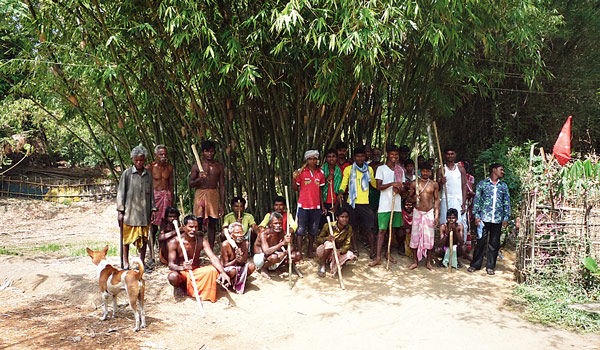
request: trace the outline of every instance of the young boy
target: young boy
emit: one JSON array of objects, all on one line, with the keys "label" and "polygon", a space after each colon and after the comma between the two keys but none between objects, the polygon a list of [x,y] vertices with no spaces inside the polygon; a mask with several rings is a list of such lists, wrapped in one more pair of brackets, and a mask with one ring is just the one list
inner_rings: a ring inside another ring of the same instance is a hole
[{"label": "young boy", "polygon": [[439,245],[435,251],[438,258],[442,258],[442,265],[448,268],[449,260],[449,238],[451,233],[453,236],[453,247],[452,267],[457,268],[463,267],[457,258],[457,251],[462,257],[463,251],[466,248],[464,244],[464,227],[462,223],[458,222],[458,211],[454,208],[450,208],[447,213],[446,217],[448,221],[440,226],[440,238]]},{"label": "young boy", "polygon": [[403,220],[403,224],[401,228],[401,235],[405,238],[400,240],[404,245],[404,251],[400,248],[402,243],[399,242],[399,253],[400,255],[404,254],[408,257],[413,257],[411,248],[410,250],[410,245],[412,226],[413,215],[414,201],[410,198],[403,202],[402,216]]}]

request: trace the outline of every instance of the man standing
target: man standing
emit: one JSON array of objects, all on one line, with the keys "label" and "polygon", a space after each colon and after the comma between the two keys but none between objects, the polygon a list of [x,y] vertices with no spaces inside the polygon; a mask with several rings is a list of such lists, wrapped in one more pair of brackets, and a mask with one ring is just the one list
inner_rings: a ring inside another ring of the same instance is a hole
[{"label": "man standing", "polygon": [[129,244],[133,243],[140,252],[140,257],[143,262],[145,258],[148,237],[149,227],[155,218],[156,210],[153,192],[153,183],[151,175],[145,168],[145,163],[148,153],[146,149],[142,146],[136,146],[131,152],[131,157],[133,161],[134,165],[123,172],[120,179],[117,195],[117,200],[118,222],[122,232],[123,268],[129,269]]},{"label": "man standing", "polygon": [[294,190],[299,190],[298,207],[297,213],[298,227],[296,234],[296,249],[302,255],[302,241],[304,236],[308,234],[307,258],[313,258],[313,246],[314,240],[319,232],[319,223],[321,219],[321,214],[326,215],[327,212],[323,204],[322,187],[325,186],[325,178],[322,170],[318,165],[318,160],[319,152],[316,150],[310,150],[305,152],[304,157],[306,164],[299,174],[294,173],[295,179],[293,186]]},{"label": "man standing", "polygon": [[338,142],[336,145],[337,161],[338,165],[343,173],[346,167],[353,165],[351,161],[347,159],[347,151],[348,147],[346,143],[342,142]]},{"label": "man standing", "polygon": [[[400,193],[404,188],[402,181],[404,177],[403,172],[399,178],[397,178],[394,171],[399,158],[399,154],[398,150],[394,145],[387,148],[387,160],[385,165],[378,167],[376,174],[377,189],[381,191],[378,208],[378,231],[376,251],[376,256],[375,260],[369,263],[370,268],[381,264],[381,251],[384,241],[385,235],[390,225],[390,220],[392,220],[392,232],[389,232],[390,235],[394,234],[396,236],[399,246],[404,243],[400,240],[400,234],[399,230],[402,225],[402,209]],[[390,256],[389,259],[393,264],[397,261]],[[393,210],[393,219],[391,217]]]},{"label": "man standing", "polygon": [[487,244],[487,254],[486,271],[488,275],[494,275],[497,257],[500,244],[500,239],[502,227],[507,227],[510,214],[510,196],[507,184],[500,180],[504,175],[504,166],[495,162],[491,167],[490,177],[477,183],[473,212],[475,217],[475,225],[478,226],[480,222],[484,222],[484,227],[482,237],[478,238],[471,263],[467,271],[471,272],[481,269],[483,261],[483,257]]},{"label": "man standing", "polygon": [[[441,197],[440,224],[446,223],[446,214],[449,208],[454,208],[460,213],[458,222],[465,226],[465,231],[468,229],[465,215],[466,209],[467,179],[465,169],[455,162],[456,158],[456,153],[453,148],[447,147],[444,152],[446,163],[444,166],[444,176],[442,176],[442,168],[438,169],[436,177],[440,189],[442,193]],[[446,198],[447,191],[447,200]]]},{"label": "man standing", "polygon": [[[375,240],[373,232],[374,224],[374,214],[369,205],[369,185],[376,188],[376,180],[371,167],[366,164],[364,149],[360,147],[354,150],[354,163],[344,169],[342,182],[338,194],[339,201],[341,202],[342,195],[348,188],[348,196],[347,203],[349,207],[351,224],[356,233],[360,227],[364,231],[367,237],[371,251],[370,254],[371,259],[375,257]],[[358,246],[356,236],[353,243],[358,257]]]},{"label": "man standing", "polygon": [[168,161],[168,154],[166,146],[158,144],[155,148],[155,156],[156,160],[147,166],[147,169],[151,174],[153,181],[154,198],[157,209],[155,219],[152,223],[152,227],[149,241],[150,247],[151,262],[154,263],[154,253],[153,249],[155,244],[155,238],[157,230],[165,224],[165,212],[166,208],[170,207],[174,201],[173,167]]},{"label": "man standing", "polygon": [[413,264],[409,266],[410,271],[418,267],[418,263],[423,257],[427,257],[426,267],[431,271],[435,271],[431,263],[434,244],[434,230],[439,218],[439,191],[438,184],[430,179],[431,173],[431,166],[426,161],[421,169],[421,176],[415,181],[411,183],[409,193],[409,198],[412,198],[417,192],[416,201],[416,205],[413,211],[413,220],[410,247],[413,252]]},{"label": "man standing", "polygon": [[201,164],[203,169],[201,173],[196,163],[192,167],[189,180],[189,188],[195,188],[194,207],[193,213],[198,219],[200,226],[207,226],[208,238],[212,250],[214,245],[217,220],[224,215],[224,199],[225,195],[224,176],[223,166],[214,159],[215,153],[215,143],[211,141],[205,141],[201,142],[202,154]]},{"label": "man standing", "polygon": [[[322,167],[322,170],[326,179],[326,186],[324,186],[322,191],[323,201],[326,210],[334,212],[337,203],[336,199],[342,180],[342,171],[337,162],[337,155],[335,149],[329,149],[326,153],[325,163]],[[322,219],[320,225],[322,227],[326,219]]]},{"label": "man standing", "polygon": [[[184,218],[182,227],[184,231],[181,236],[181,240],[186,251],[189,260],[185,261],[179,239],[172,239],[167,243],[168,251],[168,266],[170,271],[167,277],[168,281],[175,289],[179,288],[186,291],[188,295],[194,297],[195,293],[193,285],[192,278],[196,280],[199,296],[201,300],[208,300],[212,302],[216,302],[216,286],[217,278],[220,278],[225,288],[228,288],[231,284],[230,278],[226,273],[219,259],[212,250],[207,239],[206,240],[198,230],[198,222],[196,216],[189,215]],[[210,260],[212,265],[200,267],[200,257],[202,249]]]}]

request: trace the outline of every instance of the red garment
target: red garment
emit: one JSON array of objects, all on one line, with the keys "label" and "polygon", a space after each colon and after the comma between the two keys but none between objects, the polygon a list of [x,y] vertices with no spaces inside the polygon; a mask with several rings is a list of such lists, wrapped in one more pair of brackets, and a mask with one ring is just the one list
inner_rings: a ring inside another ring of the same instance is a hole
[{"label": "red garment", "polygon": [[571,122],[572,116],[569,116],[562,129],[557,139],[553,149],[553,153],[562,167],[571,159]]},{"label": "red garment", "polygon": [[301,172],[295,180],[300,192],[298,202],[298,207],[305,209],[320,209],[321,197],[321,190],[320,186],[325,186],[325,177],[321,168],[317,168],[314,174],[307,165]]},{"label": "red garment", "polygon": [[345,168],[352,165],[352,162],[350,160],[346,160],[343,164],[339,164],[338,162],[338,165],[340,168],[342,172],[343,175],[343,173]]},{"label": "red garment", "polygon": [[[325,203],[334,205],[335,201],[336,201],[337,195],[335,192],[334,185],[334,181],[330,181],[328,185],[326,198]],[[334,168],[329,170],[330,174],[324,174],[325,178],[326,178],[331,174],[335,174],[335,166]],[[341,171],[343,175],[343,170],[341,170]]]}]

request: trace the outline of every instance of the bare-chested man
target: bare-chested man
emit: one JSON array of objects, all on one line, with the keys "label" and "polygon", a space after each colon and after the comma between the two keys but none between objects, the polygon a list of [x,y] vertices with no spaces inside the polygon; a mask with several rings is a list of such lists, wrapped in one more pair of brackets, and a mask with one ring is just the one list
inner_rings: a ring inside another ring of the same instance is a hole
[{"label": "bare-chested man", "polygon": [[[283,228],[283,218],[281,214],[274,212],[271,217],[267,228],[260,231],[254,247],[255,254],[253,258],[255,266],[261,270],[261,275],[266,278],[270,279],[269,275],[265,269],[271,270],[275,270],[281,265],[287,262],[288,256],[287,248],[292,239],[292,235],[285,232]],[[296,251],[292,251],[292,259],[294,263],[300,261],[302,257],[300,253]]]},{"label": "bare-chested man", "polygon": [[[188,261],[184,261],[184,256],[178,239],[173,239],[168,242],[168,266],[170,271],[167,278],[170,284],[176,288],[184,289],[188,295],[195,296],[193,285],[191,278],[195,278],[199,294],[201,300],[209,300],[212,302],[216,302],[216,288],[217,278],[220,278],[222,284],[227,288],[231,285],[231,281],[224,269],[219,259],[214,253],[208,242],[198,231],[198,223],[197,218],[193,215],[187,215],[183,221],[183,226],[182,241],[187,253]],[[200,267],[200,255],[203,249],[210,260],[212,265]]]},{"label": "bare-chested man", "polygon": [[[243,294],[244,292],[247,277],[255,271],[256,267],[254,263],[248,261],[249,246],[250,244],[244,237],[244,230],[242,224],[238,222],[234,222],[225,229],[232,241],[228,239],[223,241],[221,249],[220,259],[225,271],[229,276],[232,281],[234,290],[239,294]],[[224,236],[227,237],[227,236],[224,232]]]},{"label": "bare-chested man", "polygon": [[201,163],[204,172],[200,172],[196,163],[192,167],[189,182],[189,188],[195,188],[194,207],[193,215],[197,216],[200,226],[207,226],[208,238],[211,249],[214,245],[217,220],[224,215],[224,201],[225,193],[223,165],[219,163],[214,159],[215,155],[215,143],[211,141],[203,141],[201,145],[202,150]]},{"label": "bare-chested man", "polygon": [[168,161],[168,154],[166,146],[162,145],[157,145],[155,148],[155,158],[157,159],[146,167],[152,176],[153,180],[153,188],[155,203],[157,210],[154,221],[152,223],[151,233],[149,241],[150,245],[150,254],[151,258],[150,262],[154,264],[154,240],[157,230],[162,227],[165,221],[165,212],[166,208],[171,206],[174,201],[173,166]]},{"label": "bare-chested man", "polygon": [[435,249],[436,256],[442,260],[442,265],[448,268],[449,260],[449,238],[451,233],[453,236],[453,250],[452,267],[457,268],[462,267],[462,264],[457,259],[459,255],[463,255],[466,248],[464,244],[464,226],[458,220],[458,211],[454,208],[450,208],[447,212],[447,222],[440,225],[440,240],[437,247]]},{"label": "bare-chested man", "polygon": [[421,176],[415,181],[411,182],[409,193],[410,198],[415,197],[415,192],[418,192],[418,196],[413,214],[413,220],[410,247],[413,252],[413,264],[409,266],[410,270],[417,268],[419,262],[425,255],[427,258],[426,266],[430,271],[434,271],[431,261],[434,244],[434,229],[437,224],[439,215],[439,188],[437,183],[430,179],[431,173],[431,167],[426,161],[421,169]]}]

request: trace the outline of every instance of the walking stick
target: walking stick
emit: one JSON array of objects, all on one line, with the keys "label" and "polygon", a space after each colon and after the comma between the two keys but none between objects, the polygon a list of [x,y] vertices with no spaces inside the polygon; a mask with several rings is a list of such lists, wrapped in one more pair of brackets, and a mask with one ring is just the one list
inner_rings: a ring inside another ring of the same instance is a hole
[{"label": "walking stick", "polygon": [[[288,275],[289,283],[289,287],[291,290],[293,286],[292,279],[292,268],[293,268],[292,264],[293,264],[291,252],[291,238],[290,241],[287,246],[288,253],[289,277]],[[285,188],[286,204],[286,206],[288,210],[288,215],[290,215],[289,198],[288,191],[288,187],[286,184]],[[289,227],[290,222],[290,218],[288,217],[286,221],[286,235],[290,234]]]},{"label": "walking stick", "polygon": [[[395,207],[395,194],[393,191],[393,186],[392,189],[392,209],[390,215],[389,230],[389,234],[387,250],[387,257],[386,270],[389,270],[390,257],[391,249],[392,233],[393,227],[392,227],[394,211]],[[397,243],[400,244],[400,242]]]},{"label": "walking stick", "polygon": [[[201,317],[205,318],[205,315],[203,307],[202,302],[199,297],[199,293],[195,278],[193,274],[192,269],[188,269],[194,290],[195,298],[200,309]],[[178,239],[184,258],[185,261],[188,261],[188,257],[187,252],[183,244],[178,224],[177,220],[174,220],[173,222],[177,235]]]},{"label": "walking stick", "polygon": [[343,279],[342,274],[341,267],[339,263],[339,259],[338,257],[337,250],[335,242],[335,238],[331,225],[331,221],[329,217],[326,217],[327,219],[330,235],[334,236],[334,238],[332,242],[333,246],[333,252],[336,263],[338,274],[338,278],[340,285],[340,287],[345,291],[345,287],[343,283]]},{"label": "walking stick", "polygon": [[419,143],[415,142],[415,152],[416,150],[414,164],[415,162],[415,178],[416,176],[415,183],[416,202],[416,206],[418,207],[420,199],[419,190],[419,177],[420,179],[419,170],[418,158],[419,156],[419,149],[418,144]]},{"label": "walking stick", "polygon": [[123,225],[122,223],[119,225],[120,229],[120,245],[119,243],[120,251],[121,269],[125,268],[124,267],[124,263],[123,246]]},{"label": "walking stick", "polygon": [[[436,139],[439,158],[440,162],[441,172],[442,177],[446,176],[445,175],[445,168],[444,168],[438,133],[436,123],[437,122],[433,121],[433,125]],[[453,238],[454,234],[449,235],[449,257],[448,272],[452,272],[453,247]],[[445,197],[446,210],[448,210],[448,197],[447,188],[446,184],[443,184],[443,188]]]}]

